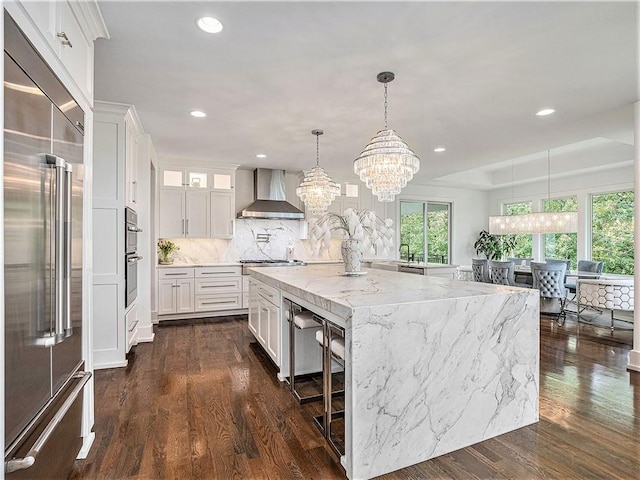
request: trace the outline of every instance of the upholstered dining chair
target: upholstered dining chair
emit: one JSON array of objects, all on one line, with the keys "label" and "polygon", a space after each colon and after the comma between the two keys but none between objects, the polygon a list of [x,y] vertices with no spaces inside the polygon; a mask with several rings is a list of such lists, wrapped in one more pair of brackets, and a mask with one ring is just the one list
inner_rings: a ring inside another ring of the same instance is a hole
[{"label": "upholstered dining chair", "polygon": [[576,281],[579,277],[579,272],[587,272],[594,275],[589,275],[589,277],[583,277],[586,278],[597,279],[603,270],[603,261],[578,260],[578,276],[574,277],[569,277],[569,279],[565,282],[565,286],[569,292],[575,295],[576,293]]},{"label": "upholstered dining chair", "polygon": [[509,261],[513,261],[515,269],[514,274],[515,281],[518,286],[524,286],[532,289],[531,276],[527,273],[518,272],[517,268],[522,266],[529,267],[532,260],[534,259],[531,257],[527,258],[521,257],[510,257],[506,259]]},{"label": "upholstered dining chair", "polygon": [[532,286],[524,283],[516,283],[514,272],[514,263],[511,261],[489,261],[489,273],[492,283],[506,285],[528,288]]},{"label": "upholstered dining chair", "polygon": [[510,257],[506,259],[508,260],[506,261],[513,261],[515,266],[519,266],[523,265],[528,267],[533,259],[533,258],[512,257]]},{"label": "upholstered dining chair", "polygon": [[482,259],[472,258],[472,263],[473,277],[474,281],[478,282],[491,283],[489,275],[488,260],[486,259]]},{"label": "upholstered dining chair", "polygon": [[556,320],[559,325],[563,325],[566,319],[566,313],[565,309],[566,303],[566,289],[564,285],[564,280],[566,273],[567,264],[564,262],[541,263],[537,262],[531,262],[531,270],[533,282],[533,288],[540,290],[540,298],[552,301],[556,299],[559,303],[560,309],[558,312],[547,311],[545,312],[541,310],[541,313],[556,314],[557,316]]}]

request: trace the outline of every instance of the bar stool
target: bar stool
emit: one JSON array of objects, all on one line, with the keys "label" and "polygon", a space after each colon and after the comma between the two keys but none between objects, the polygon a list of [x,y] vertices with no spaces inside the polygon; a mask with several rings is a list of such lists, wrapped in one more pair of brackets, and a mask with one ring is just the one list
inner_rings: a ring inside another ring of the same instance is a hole
[{"label": "bar stool", "polygon": [[320,332],[323,326],[321,321],[316,320],[312,312],[305,310],[300,306],[290,300],[286,299],[284,300],[288,307],[285,311],[285,316],[289,324],[289,376],[287,379],[289,383],[291,392],[300,404],[323,399],[323,393],[304,396],[300,395],[296,388],[295,359],[295,344],[296,330],[303,330],[317,328]]},{"label": "bar stool", "polygon": [[334,418],[340,418],[344,417],[344,410],[333,411],[332,398],[335,396],[344,394],[344,390],[333,392],[332,365],[335,360],[344,370],[345,354],[345,346],[344,329],[333,324],[325,319],[323,319],[323,329],[316,332],[316,340],[321,344],[323,351],[323,386],[324,408],[323,414],[315,417],[316,423],[323,433],[325,438],[334,451],[339,455],[344,455],[344,450],[334,443],[332,428],[332,422]]}]

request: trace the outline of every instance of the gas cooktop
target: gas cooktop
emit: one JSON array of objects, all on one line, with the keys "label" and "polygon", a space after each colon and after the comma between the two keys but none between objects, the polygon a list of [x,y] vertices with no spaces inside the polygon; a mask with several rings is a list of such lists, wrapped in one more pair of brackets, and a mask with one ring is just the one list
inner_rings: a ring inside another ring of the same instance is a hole
[{"label": "gas cooktop", "polygon": [[266,267],[273,266],[271,267],[290,266],[297,266],[306,265],[305,261],[296,260],[292,261],[273,259],[260,259],[258,260],[242,260],[238,261],[243,265],[242,273],[246,275],[248,273],[247,269],[253,267]]}]

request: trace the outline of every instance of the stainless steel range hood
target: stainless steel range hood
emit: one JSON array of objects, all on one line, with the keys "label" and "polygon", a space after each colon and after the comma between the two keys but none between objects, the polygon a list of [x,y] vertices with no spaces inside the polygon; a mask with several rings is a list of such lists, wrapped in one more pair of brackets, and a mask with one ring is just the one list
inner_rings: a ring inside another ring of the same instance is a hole
[{"label": "stainless steel range hood", "polygon": [[305,214],[300,210],[285,200],[285,174],[284,170],[278,170],[258,168],[254,173],[254,177],[255,201],[238,214],[238,218],[279,219],[304,219]]}]

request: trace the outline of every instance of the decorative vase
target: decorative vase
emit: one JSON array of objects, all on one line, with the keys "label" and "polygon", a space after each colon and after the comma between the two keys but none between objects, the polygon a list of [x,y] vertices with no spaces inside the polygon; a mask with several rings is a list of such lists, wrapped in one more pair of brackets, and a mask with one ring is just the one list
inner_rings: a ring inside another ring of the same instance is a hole
[{"label": "decorative vase", "polygon": [[360,272],[363,254],[360,240],[348,239],[341,242],[341,252],[345,267],[345,272],[348,273]]},{"label": "decorative vase", "polygon": [[172,265],[174,261],[173,259],[167,258],[160,258],[159,260],[159,264],[162,265]]}]

